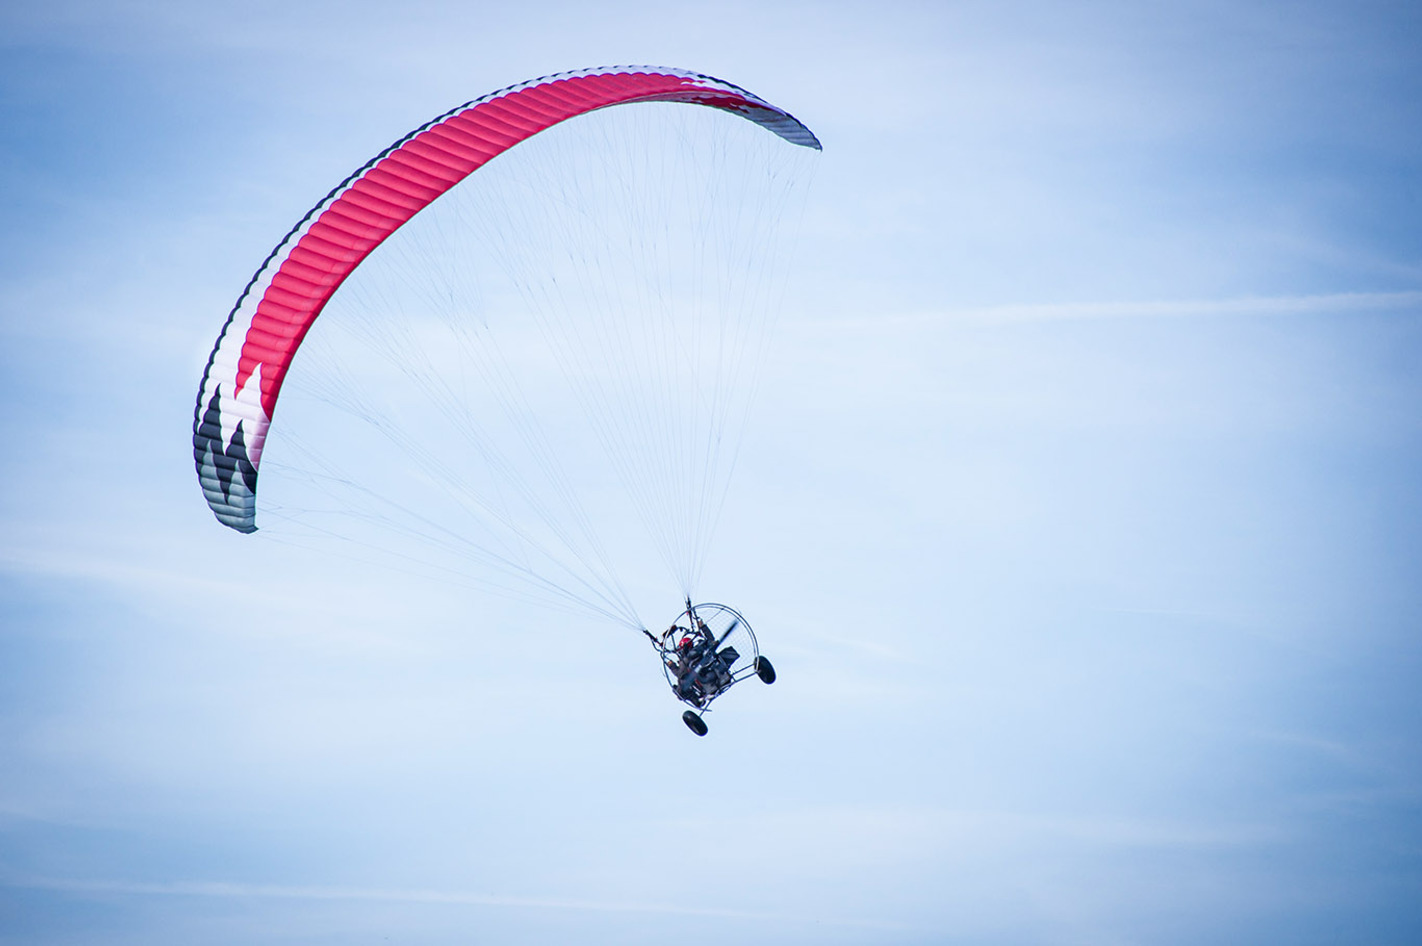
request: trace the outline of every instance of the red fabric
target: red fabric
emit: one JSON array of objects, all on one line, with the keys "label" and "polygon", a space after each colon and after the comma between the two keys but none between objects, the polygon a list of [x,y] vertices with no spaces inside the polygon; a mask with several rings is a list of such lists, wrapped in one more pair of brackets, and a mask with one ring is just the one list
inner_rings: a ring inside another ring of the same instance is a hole
[{"label": "red fabric", "polygon": [[602,107],[636,101],[691,101],[737,112],[751,104],[732,93],[702,88],[688,78],[659,74],[624,73],[579,76],[557,79],[472,106],[418,133],[375,164],[322,212],[283,260],[258,306],[242,348],[235,382],[239,391],[262,363],[261,403],[270,419],[290,360],[317,316],[339,285],[376,246],[440,195],[497,154],[563,120]]}]

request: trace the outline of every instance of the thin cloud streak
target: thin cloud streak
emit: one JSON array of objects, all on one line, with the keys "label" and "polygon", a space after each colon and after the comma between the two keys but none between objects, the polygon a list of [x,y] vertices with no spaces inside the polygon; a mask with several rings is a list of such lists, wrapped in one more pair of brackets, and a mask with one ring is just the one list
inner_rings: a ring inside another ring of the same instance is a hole
[{"label": "thin cloud streak", "polygon": [[1030,304],[1018,304],[945,310],[940,312],[830,319],[798,323],[837,330],[848,327],[899,325],[910,326],[947,322],[1014,323],[1122,319],[1262,317],[1401,312],[1422,308],[1422,291],[1398,291],[1394,292],[1359,292],[1204,300]]},{"label": "thin cloud streak", "polygon": [[813,916],[635,902],[616,902],[494,895],[452,891],[325,886],[252,884],[184,881],[162,883],[96,880],[82,881],[35,877],[0,879],[0,887],[78,894],[181,897],[435,904],[500,907],[519,909],[583,911],[605,913],[633,913],[724,918],[900,932],[925,933],[942,932],[908,924],[832,917],[817,913]]}]

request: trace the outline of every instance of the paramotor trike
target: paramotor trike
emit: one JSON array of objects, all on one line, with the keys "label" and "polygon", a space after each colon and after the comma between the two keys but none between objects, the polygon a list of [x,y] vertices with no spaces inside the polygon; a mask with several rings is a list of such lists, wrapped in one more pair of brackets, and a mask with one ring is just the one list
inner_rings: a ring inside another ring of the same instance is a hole
[{"label": "paramotor trike", "polygon": [[737,683],[753,675],[768,685],[776,680],[776,673],[769,660],[760,655],[754,633],[742,615],[730,607],[715,603],[692,604],[688,600],[686,610],[659,636],[645,632],[659,652],[666,678],[677,698],[693,707],[683,713],[683,721],[698,737],[706,734],[707,726],[701,715],[712,702]]}]

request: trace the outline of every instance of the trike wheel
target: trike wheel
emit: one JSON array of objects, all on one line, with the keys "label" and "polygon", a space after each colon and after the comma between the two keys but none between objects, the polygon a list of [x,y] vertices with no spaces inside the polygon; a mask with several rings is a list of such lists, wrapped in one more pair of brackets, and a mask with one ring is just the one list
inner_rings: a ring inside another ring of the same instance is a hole
[{"label": "trike wheel", "polygon": [[701,716],[690,710],[686,710],[682,716],[683,721],[692,732],[699,736],[705,736],[708,731],[707,724]]}]

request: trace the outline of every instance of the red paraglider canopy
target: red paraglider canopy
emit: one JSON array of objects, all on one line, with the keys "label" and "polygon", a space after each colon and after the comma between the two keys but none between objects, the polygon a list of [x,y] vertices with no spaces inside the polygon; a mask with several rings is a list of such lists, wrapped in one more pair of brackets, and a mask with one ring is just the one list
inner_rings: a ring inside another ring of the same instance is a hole
[{"label": "red paraglider canopy", "polygon": [[498,154],[562,121],[603,107],[636,102],[665,102],[704,105],[740,115],[794,144],[819,150],[820,144],[810,130],[787,113],[734,85],[688,71],[651,67],[608,67],[560,74],[526,82],[461,105],[408,134],[348,178],[312,209],[271,254],[246,288],[226,322],[205,372],[195,411],[193,441],[195,463],[207,501],[220,521],[241,532],[255,532],[255,479],[277,398],[293,355],[332,294],[371,251],[418,212]]}]

